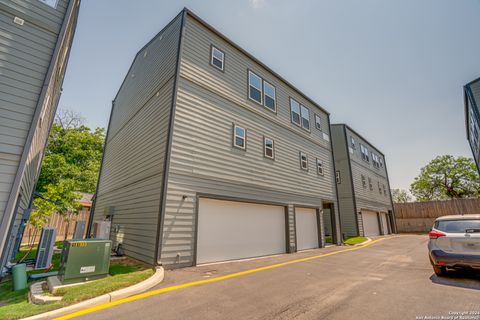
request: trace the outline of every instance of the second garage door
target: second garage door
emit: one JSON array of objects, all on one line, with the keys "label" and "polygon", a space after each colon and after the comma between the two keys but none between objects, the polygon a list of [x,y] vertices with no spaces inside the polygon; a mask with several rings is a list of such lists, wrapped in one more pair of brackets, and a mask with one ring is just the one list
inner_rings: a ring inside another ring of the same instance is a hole
[{"label": "second garage door", "polygon": [[317,218],[316,210],[307,208],[295,208],[296,218],[295,216],[296,222],[297,246],[297,250],[302,250],[315,248],[319,247],[318,229]]},{"label": "second garage door", "polygon": [[378,221],[377,214],[376,212],[364,211],[362,211],[363,226],[364,230],[364,235],[367,236],[375,236],[380,235],[380,230]]},{"label": "second garage door", "polygon": [[208,199],[202,198],[199,202],[197,248],[197,264],[277,254],[286,252],[285,211],[284,207],[251,203]]}]

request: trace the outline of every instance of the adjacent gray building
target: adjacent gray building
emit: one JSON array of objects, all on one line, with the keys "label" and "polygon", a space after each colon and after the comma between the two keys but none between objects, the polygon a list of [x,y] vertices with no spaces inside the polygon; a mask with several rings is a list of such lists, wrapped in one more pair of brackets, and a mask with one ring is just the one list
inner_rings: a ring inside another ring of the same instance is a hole
[{"label": "adjacent gray building", "polygon": [[20,242],[25,221],[28,217],[32,196],[39,173],[44,150],[61,92],[62,84],[76,24],[80,0],[0,0],[0,277],[5,271],[4,266],[12,259]]},{"label": "adjacent gray building", "polygon": [[254,257],[321,247],[328,242],[340,243],[334,167],[328,112],[274,72],[188,10],[184,10],[138,52],[113,102],[93,213],[94,221],[112,220],[111,237],[115,245],[121,244],[127,255],[151,264],[161,264],[172,268],[226,260]]},{"label": "adjacent gray building", "polygon": [[471,148],[476,165],[480,174],[480,141],[479,137],[480,127],[480,77],[464,86],[464,106],[466,125],[466,129],[467,139]]},{"label": "adjacent gray building", "polygon": [[395,222],[385,157],[380,151],[354,130],[345,124],[333,124],[331,128],[336,171],[336,175],[342,236],[371,236],[389,234],[395,232]]}]

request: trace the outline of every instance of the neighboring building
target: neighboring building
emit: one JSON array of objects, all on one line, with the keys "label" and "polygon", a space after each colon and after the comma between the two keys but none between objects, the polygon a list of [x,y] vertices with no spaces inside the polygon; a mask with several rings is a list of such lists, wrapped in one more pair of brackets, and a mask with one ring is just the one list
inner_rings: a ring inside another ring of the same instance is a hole
[{"label": "neighboring building", "polygon": [[479,137],[480,129],[480,77],[464,86],[464,100],[465,110],[466,128],[467,138],[469,142],[477,168],[480,174],[480,141]]},{"label": "neighboring building", "polygon": [[334,152],[340,215],[342,234],[346,236],[371,236],[395,233],[395,222],[385,157],[381,152],[355,131],[345,124],[335,124],[331,126],[333,147]]},{"label": "neighboring building", "polygon": [[5,271],[4,266],[13,256],[21,241],[24,223],[28,217],[32,194],[38,177],[44,150],[61,92],[62,84],[76,24],[80,0],[0,0],[0,166],[0,277]]},{"label": "neighboring building", "polygon": [[[274,72],[185,8],[178,16],[138,52],[113,102],[102,165],[93,212],[94,220],[111,219],[113,245],[121,243],[127,255],[151,264],[162,264],[171,267],[191,266],[195,264],[283,253],[324,246],[331,237],[325,237],[325,230],[333,235],[333,241],[339,242],[333,157],[331,148],[328,112],[311,100]],[[326,227],[324,220],[333,225]]]}]

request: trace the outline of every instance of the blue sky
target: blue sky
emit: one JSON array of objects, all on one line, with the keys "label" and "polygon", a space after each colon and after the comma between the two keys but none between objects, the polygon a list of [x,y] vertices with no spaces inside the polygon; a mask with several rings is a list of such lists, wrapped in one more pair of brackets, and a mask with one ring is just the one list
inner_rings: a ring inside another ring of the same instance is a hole
[{"label": "blue sky", "polygon": [[480,0],[295,0],[247,0],[229,1],[207,0],[192,1],[128,0],[82,0],[81,11],[59,107],[72,109],[81,113],[90,127],[107,126],[111,103],[137,51],[177,14],[185,5],[232,40],[273,69],[330,112],[332,123],[343,122],[348,124],[378,147],[386,156],[392,188],[407,188],[422,167],[437,155],[446,154],[472,156],[465,137],[462,85],[480,76]]}]

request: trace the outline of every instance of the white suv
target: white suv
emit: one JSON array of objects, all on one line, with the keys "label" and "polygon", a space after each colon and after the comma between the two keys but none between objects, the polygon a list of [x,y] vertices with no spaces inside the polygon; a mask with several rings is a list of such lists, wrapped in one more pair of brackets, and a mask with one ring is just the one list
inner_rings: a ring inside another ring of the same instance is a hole
[{"label": "white suv", "polygon": [[447,268],[467,268],[480,269],[480,215],[450,215],[437,218],[429,235],[430,239],[428,245],[430,260],[436,275],[443,276],[446,274]]}]

